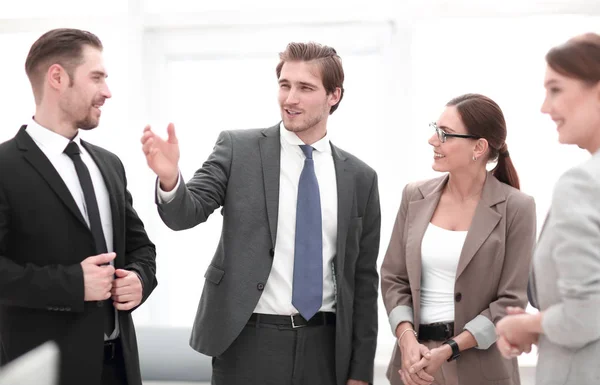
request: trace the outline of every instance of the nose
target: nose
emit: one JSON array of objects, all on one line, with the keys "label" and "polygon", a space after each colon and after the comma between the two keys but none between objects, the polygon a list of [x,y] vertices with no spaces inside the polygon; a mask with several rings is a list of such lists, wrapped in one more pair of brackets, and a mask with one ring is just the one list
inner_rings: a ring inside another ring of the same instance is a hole
[{"label": "nose", "polygon": [[428,140],[428,142],[430,145],[435,147],[439,146],[440,142],[438,137],[436,133],[433,133]]},{"label": "nose", "polygon": [[546,95],[542,104],[540,111],[545,114],[550,114],[551,110],[550,108],[550,104],[548,96]]},{"label": "nose", "polygon": [[297,104],[298,102],[297,92],[293,89],[290,89],[287,95],[286,99],[286,103],[289,104]]},{"label": "nose", "polygon": [[106,86],[102,89],[101,93],[104,98],[108,99],[112,97],[112,94],[107,84],[104,85]]}]

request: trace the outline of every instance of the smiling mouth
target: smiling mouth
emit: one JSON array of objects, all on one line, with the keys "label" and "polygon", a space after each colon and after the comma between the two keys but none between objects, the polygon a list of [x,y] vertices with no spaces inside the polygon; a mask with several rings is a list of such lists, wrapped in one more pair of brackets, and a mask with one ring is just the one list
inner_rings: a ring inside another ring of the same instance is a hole
[{"label": "smiling mouth", "polygon": [[434,153],[434,158],[439,159],[443,158],[446,156],[435,152]]},{"label": "smiling mouth", "polygon": [[301,114],[301,112],[289,109],[284,109],[287,114],[291,116],[297,116]]}]

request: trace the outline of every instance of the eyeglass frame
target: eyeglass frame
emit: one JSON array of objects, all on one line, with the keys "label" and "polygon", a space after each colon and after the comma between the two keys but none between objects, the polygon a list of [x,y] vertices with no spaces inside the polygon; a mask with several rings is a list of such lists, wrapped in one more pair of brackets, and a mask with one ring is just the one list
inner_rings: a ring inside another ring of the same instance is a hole
[{"label": "eyeglass frame", "polygon": [[[481,139],[481,137],[475,135],[467,134],[454,134],[445,132],[444,130],[437,126],[436,122],[431,122],[428,127],[433,127],[436,132],[436,134],[441,143],[445,143],[447,138],[450,137],[464,138],[471,139]],[[439,135],[441,131],[442,135]]]}]

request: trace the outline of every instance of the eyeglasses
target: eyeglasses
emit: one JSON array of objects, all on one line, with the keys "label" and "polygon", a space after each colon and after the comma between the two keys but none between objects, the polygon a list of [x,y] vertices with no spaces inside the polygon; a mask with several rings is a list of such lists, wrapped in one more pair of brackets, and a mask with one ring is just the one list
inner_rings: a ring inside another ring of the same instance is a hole
[{"label": "eyeglasses", "polygon": [[437,126],[438,125],[434,122],[433,122],[429,124],[429,127],[433,128],[436,132],[437,136],[441,143],[445,143],[447,138],[450,137],[465,138],[476,139],[480,139],[480,137],[474,135],[466,134],[453,134],[447,133],[443,130]]}]

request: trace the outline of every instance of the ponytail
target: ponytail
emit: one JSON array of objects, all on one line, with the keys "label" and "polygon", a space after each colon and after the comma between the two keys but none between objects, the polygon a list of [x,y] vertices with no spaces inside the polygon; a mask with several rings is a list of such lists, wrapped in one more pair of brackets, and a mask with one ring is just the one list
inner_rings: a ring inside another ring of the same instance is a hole
[{"label": "ponytail", "polygon": [[500,181],[513,187],[517,189],[520,189],[519,177],[510,157],[507,147],[506,142],[498,152],[498,161],[496,167],[492,170],[492,174]]}]

